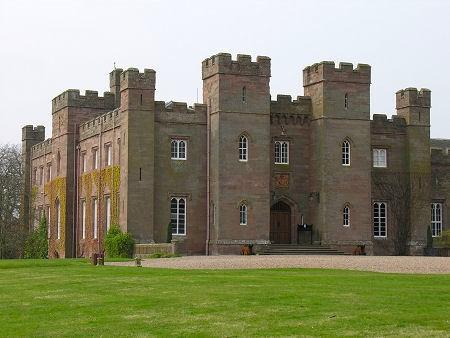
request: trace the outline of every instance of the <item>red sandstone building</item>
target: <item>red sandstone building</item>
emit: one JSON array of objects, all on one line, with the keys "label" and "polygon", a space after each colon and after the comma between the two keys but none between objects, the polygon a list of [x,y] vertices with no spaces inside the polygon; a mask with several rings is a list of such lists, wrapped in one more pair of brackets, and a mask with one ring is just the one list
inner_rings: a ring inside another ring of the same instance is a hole
[{"label": "red sandstone building", "polygon": [[[218,254],[239,253],[243,244],[251,243],[260,248],[270,244],[322,245],[349,252],[361,244],[369,254],[421,253],[426,241],[428,226],[436,238],[448,224],[447,200],[450,189],[447,178],[450,173],[448,150],[450,141],[429,139],[431,94],[427,89],[407,88],[396,93],[397,114],[390,119],[377,113],[370,119],[370,97],[371,69],[369,65],[341,63],[337,69],[333,62],[322,62],[305,68],[303,72],[304,95],[292,100],[290,96],[280,95],[273,101],[270,95],[270,58],[260,56],[254,62],[248,55],[238,55],[236,62],[227,54],[221,53],[202,62],[203,103],[189,106],[185,103],[155,101],[155,71],[146,69],[141,73],[136,69],[115,69],[110,74],[110,90],[101,97],[94,91],[67,90],[52,100],[52,135],[46,140],[44,127],[24,126],[23,131],[23,158],[25,173],[24,211],[31,227],[41,216],[46,216],[49,224],[49,257],[70,257],[87,256],[103,250],[103,239],[108,228],[114,224],[131,233],[137,243],[165,243],[169,223],[178,250],[185,254]],[[307,231],[299,231],[299,225],[308,224]]]}]

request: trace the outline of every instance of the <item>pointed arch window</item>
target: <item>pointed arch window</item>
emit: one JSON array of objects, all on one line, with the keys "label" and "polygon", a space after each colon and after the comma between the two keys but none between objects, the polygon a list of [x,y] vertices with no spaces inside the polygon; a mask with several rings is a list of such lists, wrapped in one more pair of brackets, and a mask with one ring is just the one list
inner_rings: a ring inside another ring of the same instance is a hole
[{"label": "pointed arch window", "polygon": [[349,227],[350,225],[350,209],[348,205],[345,205],[343,209],[343,226],[345,227]]},{"label": "pointed arch window", "polygon": [[187,145],[185,140],[179,139],[172,139],[171,142],[171,159],[176,160],[186,160],[187,149]]},{"label": "pointed arch window", "polygon": [[387,204],[384,202],[375,202],[373,205],[373,225],[374,237],[387,237]]},{"label": "pointed arch window", "polygon": [[275,164],[289,164],[289,142],[287,141],[276,141],[275,144],[274,154],[275,160]]},{"label": "pointed arch window", "polygon": [[170,207],[171,226],[173,235],[186,235],[186,199],[182,197],[172,197]]},{"label": "pointed arch window", "polygon": [[432,236],[435,237],[440,237],[442,233],[442,203],[432,203],[431,206],[431,224]]},{"label": "pointed arch window", "polygon": [[61,237],[61,210],[60,201],[58,200],[56,200],[55,207],[56,211],[56,215],[57,231],[57,239],[60,239]]},{"label": "pointed arch window", "polygon": [[239,139],[239,161],[247,162],[248,160],[248,139],[245,135],[241,135]]},{"label": "pointed arch window", "polygon": [[347,140],[345,140],[342,144],[342,165],[345,166],[350,166],[350,150],[351,152],[350,142]]},{"label": "pointed arch window", "polygon": [[240,216],[240,225],[247,225],[248,217],[248,208],[246,204],[245,203],[241,203],[239,208]]},{"label": "pointed arch window", "polygon": [[57,153],[57,174],[59,177],[60,173],[60,168],[61,156],[59,150]]}]

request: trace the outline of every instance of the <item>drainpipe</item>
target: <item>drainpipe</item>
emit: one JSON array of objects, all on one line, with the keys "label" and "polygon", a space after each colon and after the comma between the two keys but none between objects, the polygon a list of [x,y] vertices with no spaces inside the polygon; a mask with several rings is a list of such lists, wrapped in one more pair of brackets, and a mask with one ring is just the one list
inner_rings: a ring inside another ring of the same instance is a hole
[{"label": "drainpipe", "polygon": [[210,115],[211,107],[210,100],[208,100],[207,113],[207,202],[207,220],[206,225],[207,223],[206,232],[206,251],[205,253],[208,257],[209,253],[210,229]]},{"label": "drainpipe", "polygon": [[73,236],[72,243],[72,257],[76,258],[77,248],[77,238],[76,225],[78,225],[78,186],[77,181],[78,183],[78,177],[79,169],[78,167],[79,161],[77,161],[79,154],[79,147],[77,144],[78,140],[77,139],[78,124],[75,124],[74,129],[75,127],[74,136],[74,149],[73,147],[74,161],[73,166],[75,171],[74,176],[73,186],[75,191],[73,205],[72,232]]}]

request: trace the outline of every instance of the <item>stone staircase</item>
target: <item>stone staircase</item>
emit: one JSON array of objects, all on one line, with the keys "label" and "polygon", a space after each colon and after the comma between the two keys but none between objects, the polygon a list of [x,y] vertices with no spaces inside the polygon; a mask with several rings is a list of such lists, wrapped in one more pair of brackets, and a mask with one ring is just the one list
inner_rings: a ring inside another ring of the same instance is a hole
[{"label": "stone staircase", "polygon": [[272,244],[260,247],[256,253],[260,255],[345,255],[345,253],[341,251],[332,248],[328,246],[316,245],[308,245],[286,244]]}]

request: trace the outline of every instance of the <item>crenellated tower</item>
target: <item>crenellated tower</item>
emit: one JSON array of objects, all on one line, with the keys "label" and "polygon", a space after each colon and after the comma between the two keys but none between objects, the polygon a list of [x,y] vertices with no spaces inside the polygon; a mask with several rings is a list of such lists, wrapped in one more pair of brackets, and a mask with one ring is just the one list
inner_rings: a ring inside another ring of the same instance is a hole
[{"label": "crenellated tower", "polygon": [[120,225],[127,226],[126,230],[130,232],[138,243],[153,242],[154,200],[154,136],[155,84],[156,76],[154,70],[146,69],[141,74],[137,68],[130,68],[120,73],[120,111],[123,116],[121,131],[121,141],[124,151],[121,152],[121,180],[120,213]]},{"label": "crenellated tower", "polygon": [[[351,63],[340,63],[338,69],[333,62],[322,62],[305,68],[303,74],[304,95],[311,97],[312,107],[311,136],[311,152],[310,181],[312,222],[315,230],[315,239],[325,244],[347,243],[350,247],[357,244],[371,245],[371,180],[370,176],[371,164],[370,133],[370,97],[371,69],[369,65],[359,64],[355,69]],[[342,211],[345,206],[349,206],[352,219],[350,227],[343,227]],[[348,159],[343,161],[344,143],[348,148]]]},{"label": "crenellated tower", "polygon": [[23,225],[31,229],[32,223],[30,219],[30,212],[32,192],[31,163],[31,149],[34,145],[44,141],[45,137],[45,127],[40,125],[35,127],[31,125],[27,125],[22,128],[22,157],[23,179],[22,207],[21,214],[21,220]]},{"label": "crenellated tower", "polygon": [[406,129],[406,171],[409,175],[410,193],[410,207],[411,237],[410,248],[411,254],[422,253],[422,248],[426,243],[426,231],[430,223],[431,215],[430,211],[431,191],[431,169],[430,146],[430,123],[431,91],[428,89],[407,88],[396,92],[396,104],[397,114],[405,119],[407,124]]},{"label": "crenellated tower", "polygon": [[[210,210],[209,225],[209,252],[214,254],[227,253],[237,253],[243,242],[263,243],[269,239],[270,199],[270,135],[270,58],[259,56],[254,62],[249,55],[239,55],[233,61],[230,54],[221,53],[204,60],[202,64],[203,98],[208,110],[208,131],[210,139],[209,162],[209,181],[210,187],[209,206]],[[246,161],[239,160],[239,137],[245,135],[248,141],[248,157]],[[244,203],[248,209],[248,225],[240,225],[239,208]]]}]

